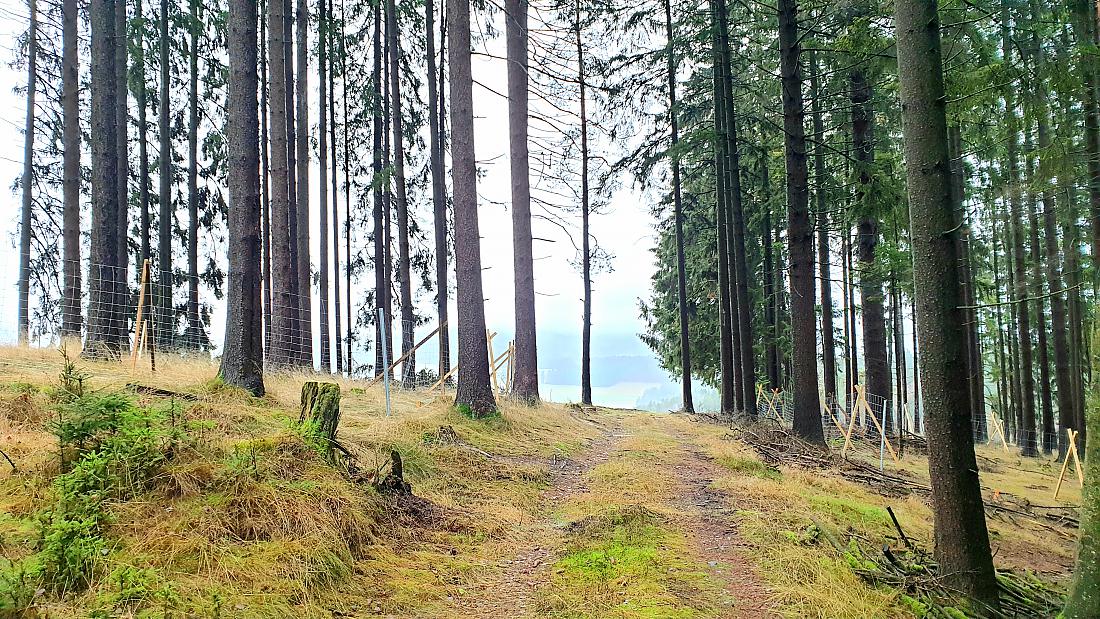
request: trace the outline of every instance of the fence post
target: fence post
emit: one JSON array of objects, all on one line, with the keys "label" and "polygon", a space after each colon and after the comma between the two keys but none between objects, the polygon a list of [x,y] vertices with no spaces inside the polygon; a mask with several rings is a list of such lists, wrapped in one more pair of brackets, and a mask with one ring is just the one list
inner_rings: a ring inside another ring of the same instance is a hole
[{"label": "fence post", "polygon": [[[386,409],[386,415],[388,418],[391,414],[391,402],[389,373],[389,363],[388,352],[386,346],[382,345],[383,364],[384,366],[383,377],[385,395]],[[381,333],[386,334],[386,329],[385,316],[383,308],[379,307],[377,310],[379,318]]]}]

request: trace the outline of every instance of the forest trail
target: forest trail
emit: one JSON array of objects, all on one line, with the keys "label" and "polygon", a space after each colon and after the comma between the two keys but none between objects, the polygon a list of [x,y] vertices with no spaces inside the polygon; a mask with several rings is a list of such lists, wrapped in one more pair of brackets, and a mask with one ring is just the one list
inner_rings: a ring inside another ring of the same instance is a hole
[{"label": "forest trail", "polygon": [[661,549],[674,554],[680,566],[667,568],[670,574],[687,571],[702,582],[681,592],[682,583],[667,582],[668,589],[683,599],[669,599],[670,605],[709,611],[708,616],[739,618],[771,617],[773,596],[745,554],[750,544],[740,537],[735,524],[731,497],[711,484],[722,474],[718,465],[695,443],[690,435],[663,424],[650,424],[654,417],[641,412],[624,412],[612,417],[600,416],[601,435],[573,457],[552,457],[546,464],[550,472],[547,486],[540,495],[537,521],[513,532],[505,546],[516,550],[496,563],[499,570],[480,584],[477,591],[457,605],[471,617],[540,617],[554,606],[557,586],[553,578],[564,570],[555,563],[570,551],[570,532],[579,525],[564,514],[575,512],[578,504],[600,509],[613,508],[616,501],[603,502],[607,494],[635,497],[634,490],[615,483],[601,489],[589,481],[594,476],[602,478],[601,469],[616,469],[639,454],[630,441],[656,442],[668,449],[659,462],[650,462],[648,473],[666,477],[668,491],[652,495],[658,499],[632,505],[626,509],[646,509],[657,513],[668,535],[682,539],[683,545]]}]

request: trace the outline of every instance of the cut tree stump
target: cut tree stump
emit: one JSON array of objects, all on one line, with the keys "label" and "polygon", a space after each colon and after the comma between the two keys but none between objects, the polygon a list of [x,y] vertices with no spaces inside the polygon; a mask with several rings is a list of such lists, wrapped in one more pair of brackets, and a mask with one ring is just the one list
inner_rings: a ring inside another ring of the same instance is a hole
[{"label": "cut tree stump", "polygon": [[299,423],[304,424],[308,423],[314,426],[318,435],[326,440],[326,450],[331,452],[334,444],[340,417],[340,388],[338,384],[309,381],[302,386]]}]

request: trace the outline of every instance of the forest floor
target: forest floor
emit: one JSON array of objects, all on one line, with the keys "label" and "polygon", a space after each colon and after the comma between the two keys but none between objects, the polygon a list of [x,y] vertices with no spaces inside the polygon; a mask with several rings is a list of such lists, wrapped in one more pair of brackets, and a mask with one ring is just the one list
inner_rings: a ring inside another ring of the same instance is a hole
[{"label": "forest floor", "polygon": [[[41,541],[64,491],[54,427],[76,413],[57,388],[64,363],[56,351],[0,349],[0,447],[16,465],[0,471],[0,617],[19,604],[29,616],[369,617],[912,617],[902,591],[864,581],[818,531],[876,548],[899,540],[885,507],[892,506],[907,537],[931,550],[931,513],[924,494],[884,489],[836,471],[765,462],[739,429],[694,416],[548,404],[532,408],[501,401],[501,417],[474,421],[453,410],[445,393],[398,392],[388,418],[380,388],[342,379],[342,414],[337,440],[357,458],[350,474],[337,471],[319,455],[296,427],[301,384],[316,377],[296,373],[267,379],[268,395],[256,399],[219,383],[209,362],[163,357],[155,374],[115,363],[76,362],[85,377],[84,407],[121,390],[143,410],[160,411],[142,422],[166,448],[149,478],[108,494],[93,549],[74,585],[56,586],[58,555],[71,563],[74,556]],[[992,541],[998,567],[1032,570],[1045,581],[1063,583],[1071,569],[1075,532],[1071,525],[1035,515],[1031,507],[1050,508],[1059,463],[984,446],[978,452],[987,499],[1005,507],[990,513]],[[383,468],[392,449],[399,452],[416,500],[383,497],[362,481]],[[926,459],[912,452],[885,469],[917,486],[927,483]],[[1065,483],[1057,505],[1073,507],[1081,495],[1075,480]],[[877,450],[864,444],[848,457],[878,465]]]}]

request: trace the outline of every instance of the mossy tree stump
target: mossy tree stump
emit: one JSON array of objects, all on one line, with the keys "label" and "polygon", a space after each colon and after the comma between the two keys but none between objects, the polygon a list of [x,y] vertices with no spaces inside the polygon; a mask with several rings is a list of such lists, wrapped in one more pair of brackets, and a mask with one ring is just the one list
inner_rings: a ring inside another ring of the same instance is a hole
[{"label": "mossy tree stump", "polygon": [[340,388],[338,384],[309,381],[302,386],[299,423],[304,425],[309,424],[318,437],[324,439],[326,451],[331,451],[335,441],[340,415]]}]

